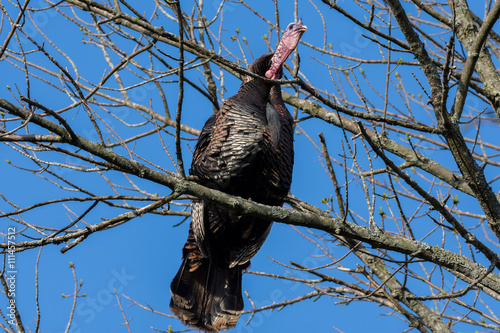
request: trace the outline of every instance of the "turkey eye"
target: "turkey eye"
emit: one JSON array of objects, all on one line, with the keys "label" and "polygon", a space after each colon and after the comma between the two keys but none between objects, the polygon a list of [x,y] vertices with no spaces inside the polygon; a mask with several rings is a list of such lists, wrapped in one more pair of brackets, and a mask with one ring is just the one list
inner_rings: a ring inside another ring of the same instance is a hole
[{"label": "turkey eye", "polygon": [[288,31],[292,30],[293,26],[293,23],[291,23],[287,26],[286,30]]}]

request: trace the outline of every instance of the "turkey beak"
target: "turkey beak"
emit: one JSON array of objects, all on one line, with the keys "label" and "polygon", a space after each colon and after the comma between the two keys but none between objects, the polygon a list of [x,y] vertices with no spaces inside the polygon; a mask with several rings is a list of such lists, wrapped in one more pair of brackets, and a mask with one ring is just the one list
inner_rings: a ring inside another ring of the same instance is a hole
[{"label": "turkey beak", "polygon": [[303,25],[302,19],[299,19],[298,23],[297,21],[297,28],[296,28],[300,33],[300,35],[299,40],[300,38],[305,31],[307,30],[307,26]]}]

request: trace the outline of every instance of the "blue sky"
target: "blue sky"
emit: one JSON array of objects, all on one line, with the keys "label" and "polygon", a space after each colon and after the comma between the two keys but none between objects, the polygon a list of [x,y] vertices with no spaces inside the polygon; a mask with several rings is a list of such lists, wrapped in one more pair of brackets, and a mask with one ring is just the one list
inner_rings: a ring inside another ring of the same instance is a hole
[{"label": "blue sky", "polygon": [[[154,332],[153,328],[167,330],[170,324],[175,331],[185,329],[177,319],[152,314],[127,300],[122,294],[156,311],[167,313],[170,300],[169,285],[181,262],[181,249],[187,235],[188,220],[178,227],[172,227],[183,219],[148,214],[113,229],[92,234],[83,242],[64,254],[59,253],[64,244],[45,246],[41,252],[39,266],[40,307],[42,332],[65,332],[73,299],[61,297],[73,293],[74,283],[70,262],[76,267],[76,279],[83,282],[77,304],[70,332],[127,332],[114,292],[115,288],[133,332]],[[344,332],[393,332],[406,330],[407,324],[388,315],[387,310],[365,302],[353,302],[348,305],[334,305],[339,299],[324,296],[317,300],[311,299],[282,309],[257,313],[247,326],[248,315],[243,315],[233,332],[335,332],[333,326]],[[291,271],[268,258],[287,264],[291,261],[310,267],[320,266],[330,262],[314,244],[306,240],[290,226],[276,223],[264,246],[252,261],[251,270],[286,275]],[[0,181],[0,192],[22,208],[42,200],[67,196],[67,192],[45,180],[13,167],[6,159],[16,165],[34,167],[30,162],[0,144],[0,170],[5,176]],[[43,29],[78,66],[81,77],[98,82],[106,67],[99,49],[92,45],[81,45],[82,34],[61,16],[40,12],[33,15]],[[303,200],[320,207],[322,198],[334,192],[320,163],[319,154],[304,134],[297,134],[295,140],[296,160],[292,192]],[[378,50],[361,37],[362,30],[337,13],[324,6],[320,9],[330,27],[326,43],[332,43],[334,51],[358,56],[378,58]],[[243,286],[257,306],[293,299],[314,290],[302,284],[244,274]],[[16,299],[25,325],[33,330],[36,313],[35,294],[35,266],[38,254],[37,249],[16,254],[18,295]],[[262,35],[267,34],[267,26],[260,23],[244,6],[227,3],[224,19],[225,30],[223,36],[228,40],[239,27],[241,35],[247,39],[255,58],[267,51]],[[68,225],[73,217],[61,203],[40,208],[23,216],[25,220],[58,228]],[[187,88],[183,117],[187,124],[200,129],[213,110],[193,89]],[[321,19],[307,1],[299,1],[299,16],[309,28],[302,40],[320,45],[323,40]],[[24,74],[5,61],[0,61],[0,97],[13,101],[7,86],[25,91]],[[342,132],[317,120],[311,120],[300,124],[317,141],[316,133],[323,131],[330,145],[330,151],[339,154]],[[327,82],[323,89],[331,92],[335,90],[326,71],[321,69],[301,47],[301,71],[314,83]],[[55,110],[71,103],[66,98],[33,79],[32,95],[41,103]],[[57,167],[52,169],[102,195],[112,193],[99,175],[82,175]],[[159,164],[173,170],[158,141],[139,141],[135,149]],[[101,217],[111,218],[122,212],[100,204],[85,220],[90,223],[99,223]],[[91,133],[84,110],[79,110],[68,120],[80,134]],[[161,104],[153,89],[146,87],[134,96],[139,102],[148,99],[159,109]],[[150,193],[169,194],[169,189],[134,178],[136,182]],[[383,79],[384,66],[362,66],[371,80]],[[281,27],[293,21],[293,9],[280,2]],[[226,73],[226,98],[237,92],[239,81]],[[270,2],[254,6],[269,19],[274,21],[274,5]],[[327,247],[338,259],[346,252],[346,248],[328,242]],[[77,216],[91,205],[87,202],[68,205]],[[138,121],[139,116],[121,108],[119,116],[128,121]],[[37,54],[29,58],[49,68],[55,67]],[[351,2],[339,2],[346,10],[355,12],[361,9]],[[166,92],[176,96],[177,83],[165,83]],[[166,22],[164,29],[177,34],[177,26]],[[329,274],[345,278],[347,274],[331,268]],[[0,211],[11,211],[11,207],[1,200]],[[349,258],[343,264],[354,268],[357,260]],[[176,97],[169,98],[171,112],[175,111]],[[363,201],[353,196],[351,205],[363,205]],[[298,278],[313,278],[302,272],[294,272]],[[185,148],[185,164],[190,160],[189,150]],[[352,191],[357,194],[360,186],[353,182]],[[8,30],[5,26],[0,35],[2,42]],[[149,11],[152,3],[138,5]],[[245,298],[245,309],[251,309],[250,302]],[[37,40],[42,41],[40,34],[32,29]],[[5,299],[0,298],[2,311],[6,306]],[[44,2],[38,1],[32,5],[41,8]],[[113,126],[122,126],[115,120],[109,119]],[[366,208],[360,207],[358,211],[366,216]],[[15,224],[3,218],[2,225]],[[303,228],[297,229],[317,240]],[[323,56],[321,61],[328,61],[330,56]],[[329,237],[318,231],[315,235]],[[121,175],[111,175],[114,181]],[[162,46],[168,52],[174,49]],[[341,59],[338,64],[348,65]],[[236,54],[236,46],[230,45]]]}]

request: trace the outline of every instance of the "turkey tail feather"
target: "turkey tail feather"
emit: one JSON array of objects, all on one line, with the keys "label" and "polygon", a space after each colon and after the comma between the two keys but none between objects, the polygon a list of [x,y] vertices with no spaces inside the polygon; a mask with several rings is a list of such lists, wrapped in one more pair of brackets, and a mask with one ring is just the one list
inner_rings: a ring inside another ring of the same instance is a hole
[{"label": "turkey tail feather", "polygon": [[243,308],[243,301],[241,291],[242,272],[239,266],[233,268],[217,265],[204,258],[199,261],[194,269],[191,265],[189,255],[183,259],[181,267],[171,283],[172,298],[170,304],[170,310],[186,325],[208,332],[215,332],[228,329],[235,326]]}]

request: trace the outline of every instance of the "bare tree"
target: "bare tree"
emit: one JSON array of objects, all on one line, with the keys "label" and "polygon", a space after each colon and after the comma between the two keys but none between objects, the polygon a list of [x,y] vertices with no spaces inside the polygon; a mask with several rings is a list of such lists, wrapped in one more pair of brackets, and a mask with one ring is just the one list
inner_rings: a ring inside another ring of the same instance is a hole
[{"label": "bare tree", "polygon": [[[311,290],[299,297],[257,307],[249,295],[248,320],[261,311],[270,311],[312,298],[329,297],[332,303],[344,305],[362,301],[380,306],[411,329],[423,332],[500,331],[498,304],[500,297],[499,257],[500,213],[498,173],[500,146],[496,140],[500,112],[499,35],[493,28],[500,15],[500,2],[402,0],[337,2],[325,0],[295,3],[294,11],[309,27],[296,55],[283,80],[284,100],[294,112],[297,136],[307,141],[324,166],[324,175],[294,173],[295,182],[310,182],[310,186],[293,187],[285,208],[266,206],[203,187],[187,175],[191,149],[207,114],[200,109],[216,111],[246,70],[257,51],[244,33],[227,22],[227,12],[240,13],[262,32],[266,52],[273,49],[284,25],[291,20],[277,10],[292,4],[274,1],[267,10],[254,9],[251,1],[191,2],[156,1],[138,6],[123,1],[97,2],[90,0],[33,3],[27,0],[22,4],[13,2],[1,3],[0,70],[20,73],[17,84],[6,87],[9,94],[0,99],[0,138],[2,155],[13,156],[2,167],[2,179],[22,170],[28,182],[42,180],[66,194],[56,198],[41,197],[34,204],[19,206],[23,193],[32,190],[26,186],[16,192],[0,187],[4,264],[1,279],[7,304],[13,304],[10,310],[0,309],[4,321],[0,325],[6,331],[39,331],[42,322],[36,294],[37,311],[28,325],[17,309],[9,280],[9,258],[55,244],[63,253],[82,243],[93,234],[119,226],[145,214],[171,216],[172,225],[189,217],[188,198],[198,197],[231,207],[241,213],[267,218],[282,223],[310,228],[296,230],[328,260],[317,266],[305,266],[296,262],[281,263],[289,274],[250,271],[246,273],[307,285]],[[59,210],[63,202],[71,221],[62,227],[36,220],[39,209]],[[45,31],[46,20],[62,20],[71,35],[67,44],[54,32]],[[131,331],[123,297],[146,311],[166,315],[114,291],[126,327]],[[305,202],[316,183],[329,182],[331,190],[320,202]],[[354,26],[353,42],[337,42],[340,20]],[[84,56],[108,68],[91,68],[70,49],[76,42],[90,52]],[[73,265],[74,287],[71,315],[82,293]],[[305,150],[296,149],[296,159],[313,167],[314,160],[304,161]],[[113,216],[99,221],[98,208],[105,206]],[[159,186],[171,189],[169,195],[157,195]],[[85,201],[85,211],[73,208]],[[72,314],[67,323],[68,332],[72,323]]]}]

